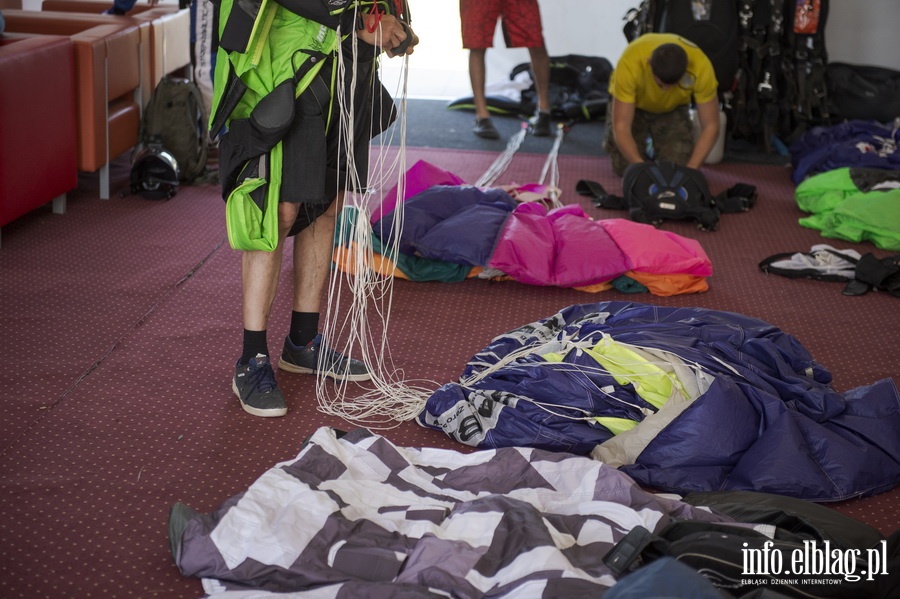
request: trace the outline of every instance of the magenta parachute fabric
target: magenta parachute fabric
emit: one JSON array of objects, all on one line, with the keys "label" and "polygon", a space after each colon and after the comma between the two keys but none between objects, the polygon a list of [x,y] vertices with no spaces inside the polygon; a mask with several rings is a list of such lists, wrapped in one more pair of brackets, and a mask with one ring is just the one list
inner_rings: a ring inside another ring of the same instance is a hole
[{"label": "magenta parachute fabric", "polygon": [[[381,205],[376,207],[372,219],[375,234],[384,242],[392,233],[392,213],[400,201],[405,207],[403,230],[399,232],[401,252],[423,258],[494,269],[519,282],[533,285],[584,288],[607,283],[625,275],[643,274],[652,277],[669,277],[676,275],[702,280],[712,274],[712,264],[699,242],[652,226],[623,219],[593,220],[578,203],[550,209],[546,201],[522,201],[526,198],[539,198],[544,186],[531,184],[514,188],[478,188],[460,183],[458,176],[420,160],[408,171],[405,190],[401,198],[396,188],[387,193]],[[664,292],[650,288],[651,292],[663,295],[706,290],[691,284],[678,284]]]},{"label": "magenta parachute fabric", "polygon": [[507,220],[501,232],[489,263],[490,267],[499,269],[516,280],[527,284],[572,287],[586,286],[611,280],[629,270],[627,258],[598,222],[590,220],[578,205],[570,205],[548,211],[542,204],[528,203],[517,207]]},{"label": "magenta parachute fabric", "polygon": [[435,185],[462,185],[466,182],[456,175],[423,160],[418,160],[406,173],[404,193],[402,198],[398,198],[398,186],[394,187],[386,193],[380,205],[376,206],[371,217],[370,222],[374,225],[383,217],[392,212],[396,207],[398,201],[404,201],[418,194]]},{"label": "magenta parachute fabric", "polygon": [[651,226],[621,219],[591,220],[579,205],[570,205],[550,210],[537,202],[519,205],[507,220],[501,232],[489,263],[490,267],[498,269],[520,282],[536,285],[551,285],[563,287],[582,287],[609,281],[631,270],[651,274],[686,274],[703,277],[712,275],[711,262],[698,242]]}]

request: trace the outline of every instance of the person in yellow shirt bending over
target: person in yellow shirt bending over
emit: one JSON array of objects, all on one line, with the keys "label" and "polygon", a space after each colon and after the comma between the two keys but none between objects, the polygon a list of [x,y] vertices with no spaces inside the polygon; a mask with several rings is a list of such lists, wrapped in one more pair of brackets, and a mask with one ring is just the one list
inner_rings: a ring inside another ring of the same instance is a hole
[{"label": "person in yellow shirt bending over", "polygon": [[[693,168],[699,168],[715,145],[719,135],[719,111],[716,76],[710,60],[695,44],[675,34],[648,33],[634,40],[626,47],[610,79],[609,92],[612,99],[611,114],[607,121],[604,149],[611,158],[614,171],[621,176],[628,165],[650,159],[667,160]],[[695,144],[689,110],[692,100],[696,107],[700,123],[700,134]]]}]

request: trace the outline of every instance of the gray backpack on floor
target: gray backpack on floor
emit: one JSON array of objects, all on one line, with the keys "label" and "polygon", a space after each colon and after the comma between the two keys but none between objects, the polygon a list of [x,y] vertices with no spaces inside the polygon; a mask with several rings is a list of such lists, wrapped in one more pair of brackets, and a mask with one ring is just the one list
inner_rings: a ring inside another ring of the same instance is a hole
[{"label": "gray backpack on floor", "polygon": [[174,157],[177,162],[181,181],[190,183],[205,173],[207,160],[208,133],[204,116],[201,92],[195,83],[187,79],[167,76],[161,79],[154,91],[144,111],[141,126],[141,141],[145,146],[157,140],[166,151]]}]

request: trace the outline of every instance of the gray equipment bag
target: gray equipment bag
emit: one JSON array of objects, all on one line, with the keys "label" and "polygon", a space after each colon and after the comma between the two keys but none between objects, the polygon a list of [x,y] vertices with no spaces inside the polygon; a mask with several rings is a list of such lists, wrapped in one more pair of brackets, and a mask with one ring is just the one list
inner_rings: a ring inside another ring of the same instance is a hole
[{"label": "gray equipment bag", "polygon": [[155,139],[159,141],[164,149],[176,159],[181,182],[191,183],[206,172],[208,141],[207,128],[203,113],[201,92],[195,83],[187,79],[166,76],[161,79],[154,91],[144,111],[141,126],[141,142],[146,145]]}]

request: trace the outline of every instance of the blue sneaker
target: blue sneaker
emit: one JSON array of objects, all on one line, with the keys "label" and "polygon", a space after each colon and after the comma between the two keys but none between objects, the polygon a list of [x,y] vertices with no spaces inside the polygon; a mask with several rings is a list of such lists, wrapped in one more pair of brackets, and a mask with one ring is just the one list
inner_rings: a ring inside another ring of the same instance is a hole
[{"label": "blue sneaker", "polygon": [[249,363],[245,365],[237,364],[233,384],[233,391],[240,400],[243,409],[247,412],[256,416],[265,417],[278,417],[283,416],[288,412],[284,397],[278,388],[268,357],[259,353],[255,358],[250,359]]},{"label": "blue sneaker", "polygon": [[371,380],[371,375],[363,362],[345,356],[331,349],[324,344],[321,333],[307,345],[300,347],[294,346],[289,337],[285,339],[282,355],[278,365],[280,369],[290,372],[305,374],[317,374],[321,372],[323,375],[337,380],[360,381]]}]

